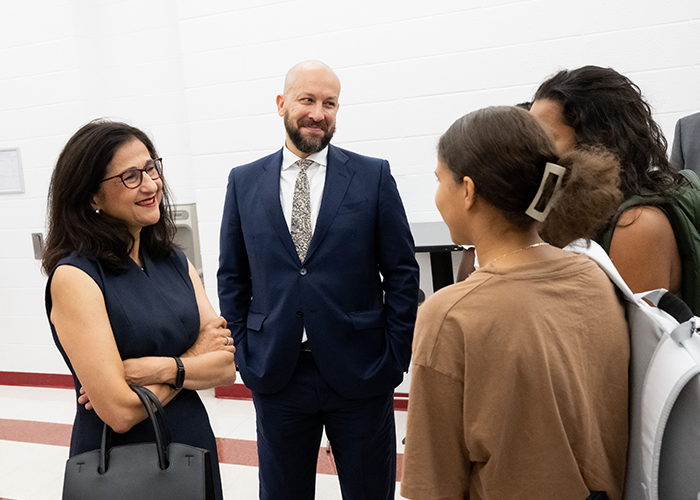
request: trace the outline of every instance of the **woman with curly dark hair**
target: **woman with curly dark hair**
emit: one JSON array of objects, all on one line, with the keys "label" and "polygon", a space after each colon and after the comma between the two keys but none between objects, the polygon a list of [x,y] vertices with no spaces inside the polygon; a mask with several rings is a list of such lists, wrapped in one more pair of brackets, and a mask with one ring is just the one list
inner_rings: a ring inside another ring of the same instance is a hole
[{"label": "woman with curly dark hair", "polygon": [[70,457],[99,448],[104,422],[115,431],[113,445],[153,441],[153,434],[143,404],[129,386],[147,386],[167,407],[173,441],[208,449],[217,499],[222,497],[215,440],[206,411],[195,390],[230,384],[235,380],[234,347],[224,319],[217,316],[206,296],[201,280],[183,252],[173,245],[174,225],[170,216],[168,189],[163,176],[163,163],[149,137],[140,130],[123,123],[101,120],[88,123],[75,133],[62,150],[54,170],[49,191],[47,246],[42,266],[49,278],[46,289],[46,308],[55,342],[73,375],[78,402],[71,440]]},{"label": "woman with curly dark hair", "polygon": [[[560,154],[587,146],[601,146],[612,152],[621,162],[620,185],[625,201],[607,226],[602,229],[597,239],[609,253],[616,267],[635,293],[662,287],[682,297],[696,313],[700,313],[697,266],[684,260],[690,249],[679,247],[678,234],[674,233],[677,200],[688,192],[690,183],[671,166],[666,155],[667,143],[658,124],[653,120],[651,107],[644,98],[639,87],[628,78],[610,68],[587,66],[576,69],[560,71],[540,85],[534,96],[531,112],[551,135]],[[545,239],[554,222],[550,221],[543,226],[542,233]]]}]

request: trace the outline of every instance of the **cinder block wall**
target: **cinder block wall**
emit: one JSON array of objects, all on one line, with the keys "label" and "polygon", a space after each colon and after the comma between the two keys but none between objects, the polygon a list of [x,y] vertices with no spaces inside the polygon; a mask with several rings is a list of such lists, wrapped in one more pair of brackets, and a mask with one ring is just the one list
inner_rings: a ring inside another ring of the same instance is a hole
[{"label": "cinder block wall", "polygon": [[319,58],[335,68],[343,84],[335,144],[363,153],[390,159],[411,223],[440,220],[433,203],[436,138],[457,118],[471,110],[491,104],[512,104],[530,99],[539,82],[556,70],[590,64],[614,67],[639,84],[653,106],[670,143],[676,119],[700,109],[700,2],[680,0],[662,5],[648,0],[587,1],[535,0],[355,0],[351,1],[293,0],[0,0],[3,24],[0,34],[0,148],[20,148],[26,192],[0,195],[0,371],[68,373],[51,340],[43,305],[45,279],[33,257],[31,233],[45,231],[46,194],[52,168],[63,144],[78,127],[95,117],[108,116],[128,122],[150,133],[164,159],[166,174],[178,203],[197,203],[205,282],[212,303],[218,308],[215,280],[218,252],[218,231],[228,170],[279,148],[285,135],[273,102],[288,68],[302,59]]}]

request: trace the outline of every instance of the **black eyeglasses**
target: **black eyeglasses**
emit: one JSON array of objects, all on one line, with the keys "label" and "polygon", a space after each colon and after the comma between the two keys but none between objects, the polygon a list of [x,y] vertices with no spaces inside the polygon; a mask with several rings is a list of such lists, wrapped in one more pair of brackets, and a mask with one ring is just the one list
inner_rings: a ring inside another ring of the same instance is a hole
[{"label": "black eyeglasses", "polygon": [[160,178],[162,174],[162,158],[148,160],[145,167],[140,169],[135,167],[129,168],[120,174],[102,180],[102,182],[116,178],[120,179],[126,188],[131,189],[138,188],[142,183],[143,176],[142,173],[145,172],[151,179],[156,180]]}]

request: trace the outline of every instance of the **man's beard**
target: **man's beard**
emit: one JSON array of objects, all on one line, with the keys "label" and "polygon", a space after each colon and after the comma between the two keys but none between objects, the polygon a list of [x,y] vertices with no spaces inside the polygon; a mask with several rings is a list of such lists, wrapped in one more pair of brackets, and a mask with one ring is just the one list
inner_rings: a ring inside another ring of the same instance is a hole
[{"label": "man's beard", "polygon": [[[312,154],[323,150],[330,142],[335,131],[335,125],[329,129],[324,131],[324,135],[320,138],[306,139],[301,134],[300,128],[290,119],[289,114],[285,111],[284,118],[284,123],[288,137],[297,149],[301,152],[307,154]],[[307,117],[305,120],[309,120]]]}]

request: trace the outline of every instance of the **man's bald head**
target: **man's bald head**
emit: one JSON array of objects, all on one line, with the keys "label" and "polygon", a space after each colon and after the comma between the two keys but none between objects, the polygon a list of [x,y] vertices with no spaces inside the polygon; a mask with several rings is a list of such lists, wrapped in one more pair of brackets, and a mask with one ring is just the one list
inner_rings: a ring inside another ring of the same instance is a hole
[{"label": "man's bald head", "polygon": [[340,94],[340,80],[332,69],[326,64],[317,60],[307,60],[294,65],[288,72],[285,78],[283,94],[288,95],[289,91],[302,85],[304,81],[311,79],[317,80],[322,79],[337,87],[337,94]]}]

